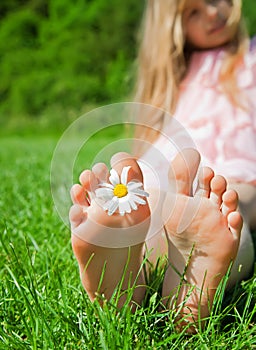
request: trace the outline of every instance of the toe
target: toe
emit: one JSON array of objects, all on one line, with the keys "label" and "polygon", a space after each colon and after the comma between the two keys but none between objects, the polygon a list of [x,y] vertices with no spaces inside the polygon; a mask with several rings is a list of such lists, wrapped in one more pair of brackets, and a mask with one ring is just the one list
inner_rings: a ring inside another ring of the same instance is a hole
[{"label": "toe", "polygon": [[71,229],[74,229],[79,226],[84,219],[86,215],[83,211],[82,207],[80,205],[76,204],[70,208],[69,214],[69,218],[71,226]]},{"label": "toe", "polygon": [[82,186],[78,184],[74,184],[76,185],[73,185],[70,191],[71,199],[73,203],[74,204],[78,204],[82,206],[88,206],[89,204],[88,199],[86,195],[86,193]]},{"label": "toe", "polygon": [[196,195],[202,196],[208,198],[210,195],[210,184],[213,177],[214,177],[214,173],[212,169],[208,167],[204,167],[200,170],[198,178],[198,187],[197,187],[195,195]]},{"label": "toe", "polygon": [[102,182],[107,182],[110,175],[107,167],[105,163],[98,163],[93,166],[92,171],[101,183]]},{"label": "toe", "polygon": [[192,191],[192,187],[194,179],[197,173],[200,161],[200,155],[196,150],[192,149],[185,149],[176,156],[172,162],[170,167],[169,174],[169,181],[171,189],[176,192],[182,194],[187,195],[191,195]]},{"label": "toe", "polygon": [[131,166],[131,168],[129,172],[128,171],[128,176],[127,181],[135,180],[135,179],[141,182],[143,182],[143,177],[142,172],[135,158],[130,155],[130,154],[124,152],[120,152],[116,154],[111,158],[111,167],[115,169],[118,172],[119,176],[122,172],[122,169],[127,166]]},{"label": "toe", "polygon": [[226,190],[227,183],[224,177],[219,175],[217,175],[213,177],[210,184],[211,191],[210,196],[211,201],[219,206],[221,206],[222,200],[222,196],[223,194]]},{"label": "toe", "polygon": [[239,212],[235,211],[232,211],[228,216],[228,222],[229,228],[235,239],[238,240],[240,239],[241,232],[243,224],[243,220],[242,217]]},{"label": "toe", "polygon": [[79,178],[79,180],[85,190],[89,192],[94,192],[97,187],[98,183],[98,181],[95,175],[92,171],[88,170],[86,170],[82,172]]},{"label": "toe", "polygon": [[238,205],[238,195],[236,191],[232,190],[225,191],[222,197],[223,202],[222,205],[222,211],[223,215],[227,216],[230,213],[236,210]]}]

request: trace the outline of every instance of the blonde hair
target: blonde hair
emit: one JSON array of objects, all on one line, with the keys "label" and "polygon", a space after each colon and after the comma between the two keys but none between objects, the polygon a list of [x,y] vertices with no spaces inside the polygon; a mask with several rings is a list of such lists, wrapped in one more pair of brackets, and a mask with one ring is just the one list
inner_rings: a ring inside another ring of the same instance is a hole
[{"label": "blonde hair", "polygon": [[[170,113],[174,112],[178,100],[179,86],[186,73],[190,57],[192,52],[186,51],[185,46],[185,37],[183,31],[182,16],[185,5],[188,0],[147,0],[147,5],[145,10],[139,37],[140,45],[137,62],[137,82],[135,90],[135,101],[140,103],[149,104]],[[246,31],[241,18],[241,0],[230,0],[232,7],[232,12],[228,22],[236,25],[237,29],[233,39],[227,46],[227,58],[223,61],[223,65],[219,77],[219,81],[224,91],[233,103],[238,103],[237,92],[235,81],[235,67],[242,58],[248,43]],[[166,113],[160,113],[151,117],[153,127],[160,129],[164,126]],[[143,132],[139,131],[140,138],[144,138],[151,141],[157,136],[146,128]],[[139,122],[143,123],[143,116],[139,116]]]}]

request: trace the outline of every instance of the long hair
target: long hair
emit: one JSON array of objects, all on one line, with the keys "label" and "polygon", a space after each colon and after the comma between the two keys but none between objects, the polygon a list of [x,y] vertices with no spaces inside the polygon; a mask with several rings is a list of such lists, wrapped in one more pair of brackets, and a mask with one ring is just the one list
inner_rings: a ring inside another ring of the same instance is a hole
[{"label": "long hair", "polygon": [[[188,0],[147,0],[146,6],[139,35],[139,49],[137,61],[137,81],[135,89],[135,101],[140,103],[152,105],[168,113],[158,113],[154,116],[150,116],[152,127],[161,130],[166,121],[164,119],[168,114],[174,112],[178,100],[179,86],[186,73],[192,52],[185,49],[186,45],[182,22],[182,16],[185,5]],[[235,82],[235,68],[237,64],[242,58],[248,44],[247,35],[241,16],[241,0],[230,0],[232,7],[232,11],[229,20],[230,24],[236,24],[236,31],[232,41],[226,46],[227,54],[220,72],[219,81],[224,91],[233,103],[237,103],[237,90]],[[144,133],[140,130],[136,133],[142,138],[152,141],[157,137],[157,133],[152,132],[148,128],[144,128]],[[144,121],[143,114],[137,119],[142,125]]]}]

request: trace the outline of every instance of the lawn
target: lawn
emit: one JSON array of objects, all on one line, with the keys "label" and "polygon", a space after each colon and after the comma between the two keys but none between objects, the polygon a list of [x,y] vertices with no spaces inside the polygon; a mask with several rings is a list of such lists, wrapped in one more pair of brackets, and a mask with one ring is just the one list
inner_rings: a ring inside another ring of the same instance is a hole
[{"label": "lawn", "polygon": [[[1,281],[0,294],[0,350],[39,349],[191,349],[256,349],[256,273],[226,294],[220,289],[216,298],[214,307],[205,328],[194,335],[188,335],[176,332],[173,325],[173,312],[158,312],[159,301],[158,294],[164,272],[160,266],[154,270],[149,278],[149,287],[145,304],[132,314],[127,304],[118,311],[115,298],[101,308],[97,303],[91,304],[81,286],[76,262],[71,250],[69,229],[61,220],[56,211],[51,194],[50,177],[50,168],[53,152],[59,139],[54,136],[10,136],[0,138],[0,160],[1,164],[0,179],[1,186],[0,211],[1,236],[0,243],[0,277]],[[87,166],[91,159],[80,159],[78,169]],[[99,146],[99,139],[95,138],[90,146],[92,150]],[[128,293],[129,298],[132,292],[132,286]]]}]

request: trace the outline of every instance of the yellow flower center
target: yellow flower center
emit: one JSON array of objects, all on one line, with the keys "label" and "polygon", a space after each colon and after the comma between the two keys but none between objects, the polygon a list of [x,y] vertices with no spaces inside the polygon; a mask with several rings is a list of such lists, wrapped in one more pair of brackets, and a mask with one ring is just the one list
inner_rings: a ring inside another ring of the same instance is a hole
[{"label": "yellow flower center", "polygon": [[128,193],[127,187],[125,185],[121,184],[117,184],[114,189],[113,192],[116,197],[121,198],[127,195]]}]

